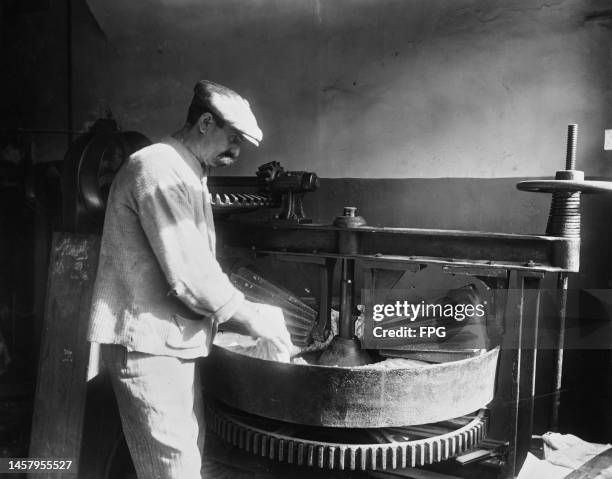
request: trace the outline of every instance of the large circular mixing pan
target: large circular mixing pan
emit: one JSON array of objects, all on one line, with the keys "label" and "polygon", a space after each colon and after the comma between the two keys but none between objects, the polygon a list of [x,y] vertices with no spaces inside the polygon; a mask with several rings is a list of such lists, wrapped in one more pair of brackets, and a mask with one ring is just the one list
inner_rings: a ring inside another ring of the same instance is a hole
[{"label": "large circular mixing pan", "polygon": [[207,392],[221,402],[252,414],[277,420],[307,425],[333,427],[381,427],[404,426],[432,423],[465,415],[488,404],[493,398],[496,368],[499,349],[494,349],[480,356],[457,361],[414,368],[394,368],[358,367],[350,368],[282,363],[253,358],[214,345],[206,362]]}]

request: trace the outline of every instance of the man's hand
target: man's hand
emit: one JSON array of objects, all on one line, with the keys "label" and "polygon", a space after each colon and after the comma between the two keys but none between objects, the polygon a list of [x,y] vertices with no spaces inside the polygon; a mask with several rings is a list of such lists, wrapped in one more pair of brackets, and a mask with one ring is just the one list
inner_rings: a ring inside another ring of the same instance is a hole
[{"label": "man's hand", "polygon": [[296,349],[292,342],[284,320],[283,314],[281,309],[275,306],[244,301],[243,304],[232,318],[244,324],[249,330],[252,336],[261,338],[268,341],[277,349],[279,354],[290,356],[295,353]]}]

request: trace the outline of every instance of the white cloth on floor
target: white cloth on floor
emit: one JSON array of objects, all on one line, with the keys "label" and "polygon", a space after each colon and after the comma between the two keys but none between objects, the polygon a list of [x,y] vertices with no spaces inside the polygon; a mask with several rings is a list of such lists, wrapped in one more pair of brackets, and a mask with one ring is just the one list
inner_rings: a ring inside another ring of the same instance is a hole
[{"label": "white cloth on floor", "polygon": [[[545,459],[541,460],[529,453],[517,479],[562,479],[573,471],[578,469],[587,462],[608,449],[612,448],[611,444],[601,444],[589,443],[573,435],[548,432],[542,436]],[[612,479],[612,466],[601,471],[594,479]]]},{"label": "white cloth on floor", "polygon": [[517,478],[518,479],[563,479],[571,471],[564,467],[554,465],[545,460],[541,460],[529,452],[525,461]]},{"label": "white cloth on floor", "polygon": [[587,442],[571,434],[564,434],[549,432],[542,436],[544,447],[544,457],[548,462],[575,470],[585,463],[599,454],[612,447],[610,444],[597,444]]}]

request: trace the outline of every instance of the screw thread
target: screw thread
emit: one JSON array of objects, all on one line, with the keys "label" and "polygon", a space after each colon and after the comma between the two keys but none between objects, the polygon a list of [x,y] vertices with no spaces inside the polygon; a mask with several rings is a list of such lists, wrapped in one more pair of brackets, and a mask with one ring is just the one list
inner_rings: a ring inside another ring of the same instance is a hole
[{"label": "screw thread", "polygon": [[567,139],[566,162],[566,170],[576,170],[576,153],[578,133],[578,124],[569,124],[568,127]]}]

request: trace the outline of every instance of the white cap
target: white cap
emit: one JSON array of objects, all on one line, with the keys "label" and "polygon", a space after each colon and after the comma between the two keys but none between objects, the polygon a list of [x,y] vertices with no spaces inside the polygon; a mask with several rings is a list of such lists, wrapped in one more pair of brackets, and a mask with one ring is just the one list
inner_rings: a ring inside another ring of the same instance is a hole
[{"label": "white cap", "polygon": [[207,80],[200,80],[194,88],[194,97],[192,103],[196,102],[204,105],[208,104],[215,114],[243,135],[245,138],[258,147],[263,138],[263,134],[250,107],[249,102],[231,89]]}]

